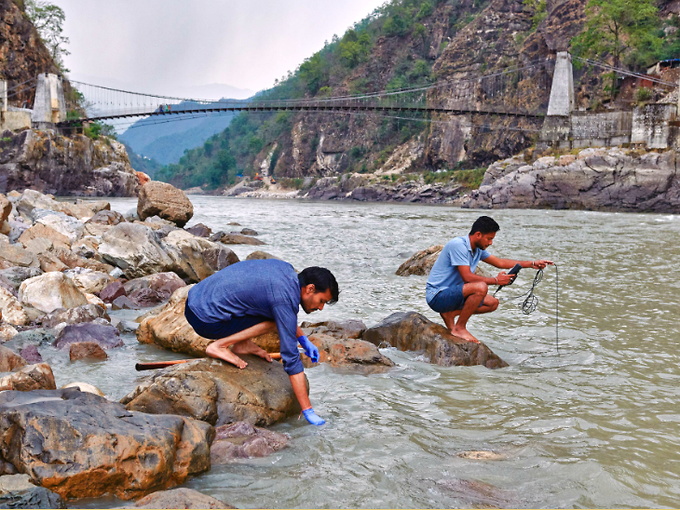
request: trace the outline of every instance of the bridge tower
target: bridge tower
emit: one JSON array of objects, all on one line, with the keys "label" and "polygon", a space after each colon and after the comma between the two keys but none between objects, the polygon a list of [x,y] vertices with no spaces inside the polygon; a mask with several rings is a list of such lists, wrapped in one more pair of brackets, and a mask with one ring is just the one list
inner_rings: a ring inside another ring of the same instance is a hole
[{"label": "bridge tower", "polygon": [[557,52],[549,102],[547,113],[541,132],[539,146],[568,147],[572,129],[571,116],[575,108],[575,99],[573,79],[573,69],[571,55],[566,50]]},{"label": "bridge tower", "polygon": [[54,74],[46,73],[38,75],[38,78],[32,116],[32,123],[36,128],[41,129],[52,128],[55,123],[61,122],[66,120],[66,109],[62,81],[61,77]]},{"label": "bridge tower", "polygon": [[573,73],[572,59],[570,53],[566,51],[557,52],[555,65],[547,114],[549,116],[569,116],[575,107]]}]

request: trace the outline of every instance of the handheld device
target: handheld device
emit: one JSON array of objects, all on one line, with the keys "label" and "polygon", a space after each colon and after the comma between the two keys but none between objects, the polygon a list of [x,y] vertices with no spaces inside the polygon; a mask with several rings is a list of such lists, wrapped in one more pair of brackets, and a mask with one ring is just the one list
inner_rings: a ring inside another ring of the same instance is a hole
[{"label": "handheld device", "polygon": [[[520,264],[516,264],[508,271],[507,275],[517,275],[522,268]],[[507,285],[511,285],[514,281],[516,278],[512,279]],[[504,286],[499,286],[496,291],[497,292]]]}]

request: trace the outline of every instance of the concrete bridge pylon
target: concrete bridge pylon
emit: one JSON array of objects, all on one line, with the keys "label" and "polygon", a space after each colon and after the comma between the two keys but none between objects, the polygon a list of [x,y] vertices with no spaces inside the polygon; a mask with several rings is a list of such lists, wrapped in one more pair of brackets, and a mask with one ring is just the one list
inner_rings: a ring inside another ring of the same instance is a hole
[{"label": "concrete bridge pylon", "polygon": [[571,54],[566,51],[561,51],[556,54],[556,59],[547,114],[549,116],[568,116],[573,112],[575,105],[573,70]]},{"label": "concrete bridge pylon", "polygon": [[49,73],[45,73],[38,76],[36,91],[32,116],[32,122],[36,128],[44,128],[66,120],[66,111],[62,80],[59,76]]}]

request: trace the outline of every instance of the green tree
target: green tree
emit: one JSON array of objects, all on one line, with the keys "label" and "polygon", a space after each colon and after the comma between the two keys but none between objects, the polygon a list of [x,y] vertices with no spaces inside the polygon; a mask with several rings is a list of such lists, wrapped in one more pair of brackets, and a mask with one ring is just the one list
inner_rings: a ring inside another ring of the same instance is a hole
[{"label": "green tree", "polygon": [[656,58],[663,44],[658,29],[660,22],[657,9],[653,0],[589,0],[586,6],[587,19],[583,32],[570,41],[574,55],[595,58],[609,58],[614,67],[625,65],[636,67],[648,64],[650,59]]},{"label": "green tree", "polygon": [[60,7],[40,0],[25,0],[25,10],[26,14],[37,30],[42,41],[50,52],[53,59],[59,68],[64,72],[68,71],[64,66],[63,57],[71,53],[65,47],[69,43],[69,39],[63,35],[63,26],[65,19],[65,13]]}]

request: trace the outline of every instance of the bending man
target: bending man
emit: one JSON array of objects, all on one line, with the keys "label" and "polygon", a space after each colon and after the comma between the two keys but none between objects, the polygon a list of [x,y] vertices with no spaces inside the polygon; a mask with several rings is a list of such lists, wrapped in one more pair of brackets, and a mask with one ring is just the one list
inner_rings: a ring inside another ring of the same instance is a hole
[{"label": "bending man", "polygon": [[426,288],[426,298],[428,305],[442,316],[446,326],[454,336],[476,343],[480,343],[467,329],[467,323],[472,314],[488,313],[497,309],[500,300],[488,294],[489,285],[509,285],[517,275],[508,275],[504,270],[494,277],[484,277],[474,273],[480,260],[501,269],[509,269],[518,263],[524,268],[542,269],[554,263],[548,260],[522,261],[498,258],[485,250],[492,245],[496,234],[501,228],[491,217],[481,216],[474,223],[468,235],[454,238],[444,246],[429,275]]},{"label": "bending man", "polygon": [[223,269],[198,283],[189,291],[185,308],[185,317],[198,335],[215,340],[206,348],[206,355],[226,361],[242,369],[248,365],[238,354],[253,354],[271,362],[271,355],[251,341],[254,337],[278,330],[282,360],[285,371],[289,376],[294,393],[307,420],[314,425],[321,425],[326,422],[315,414],[308,396],[303,367],[297,347],[299,343],[313,362],[318,362],[319,351],[307,338],[297,324],[297,315],[300,306],[308,313],[323,309],[325,305],[335,303],[339,294],[338,286],[334,276],[328,269],[317,267],[308,267],[298,275],[289,263],[275,259],[238,262]]}]

